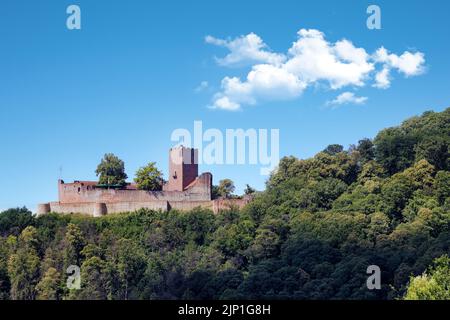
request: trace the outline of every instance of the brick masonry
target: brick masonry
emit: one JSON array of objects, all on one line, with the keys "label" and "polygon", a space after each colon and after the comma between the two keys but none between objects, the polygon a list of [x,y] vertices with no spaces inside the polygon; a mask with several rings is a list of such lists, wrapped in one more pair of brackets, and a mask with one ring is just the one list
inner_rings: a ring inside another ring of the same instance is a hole
[{"label": "brick masonry", "polygon": [[58,191],[59,197],[58,201],[38,205],[38,215],[54,212],[65,214],[78,213],[99,217],[108,214],[133,211],[143,208],[166,211],[171,209],[184,210],[189,210],[199,207],[210,209],[216,213],[234,206],[242,207],[251,200],[247,197],[240,199],[220,199],[212,200],[211,196],[212,184],[212,173],[204,173],[198,176],[198,150],[189,148],[180,147],[169,150],[169,180],[163,187],[163,191],[151,191],[137,190],[136,185],[130,184],[124,189],[106,189],[97,187],[97,182],[89,181],[76,181],[72,183],[66,183],[62,180],[58,180]]}]

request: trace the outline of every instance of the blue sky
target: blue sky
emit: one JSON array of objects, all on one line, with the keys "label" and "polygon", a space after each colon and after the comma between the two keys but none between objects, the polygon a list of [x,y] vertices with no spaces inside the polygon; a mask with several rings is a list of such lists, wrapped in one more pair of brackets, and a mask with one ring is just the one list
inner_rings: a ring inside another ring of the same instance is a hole
[{"label": "blue sky", "polygon": [[[276,128],[280,130],[280,154],[308,158],[332,143],[348,145],[364,137],[373,137],[380,129],[397,124],[408,117],[430,110],[441,111],[450,105],[449,74],[450,28],[448,24],[449,1],[244,1],[118,1],[49,1],[3,0],[0,5],[0,114],[1,164],[0,209],[25,205],[34,210],[37,203],[57,200],[57,181],[62,166],[62,176],[65,181],[96,179],[94,171],[104,153],[113,152],[125,161],[127,174],[131,179],[137,168],[152,160],[167,174],[168,150],[171,146],[170,135],[177,128],[193,129],[194,120],[201,120],[205,128],[231,129],[236,128]],[[327,44],[333,46],[343,38],[349,40],[355,48],[363,48],[370,56],[383,46],[396,56],[397,60],[378,62],[376,70],[363,75],[361,84],[349,81],[339,88],[328,80],[312,79],[302,91],[287,92],[287,98],[273,94],[290,88],[288,83],[264,98],[253,84],[246,84],[246,77],[254,67],[268,61],[243,61],[237,65],[226,65],[222,59],[231,52],[226,48],[204,40],[209,35],[228,44],[236,38],[253,33],[267,45],[260,52],[288,56],[288,51],[299,38],[297,32],[302,29],[320,31]],[[234,180],[239,192],[248,184],[263,190],[266,177],[260,175],[260,165],[209,166],[203,165],[200,170],[213,172],[215,182],[226,177]],[[408,71],[396,61],[406,52],[425,54],[421,72]],[[79,5],[82,13],[82,30],[71,31],[66,28],[66,8],[71,4]],[[382,14],[382,30],[369,30],[366,26],[368,4],[379,4]],[[226,77],[237,77],[242,86],[250,90],[244,96],[224,91],[220,81]],[[376,72],[387,65],[391,71],[390,88],[384,89],[373,88]],[[228,96],[240,105],[237,111],[210,108],[219,97]],[[326,104],[346,92],[365,100],[361,103]],[[201,90],[195,90],[203,81],[209,84]]]}]

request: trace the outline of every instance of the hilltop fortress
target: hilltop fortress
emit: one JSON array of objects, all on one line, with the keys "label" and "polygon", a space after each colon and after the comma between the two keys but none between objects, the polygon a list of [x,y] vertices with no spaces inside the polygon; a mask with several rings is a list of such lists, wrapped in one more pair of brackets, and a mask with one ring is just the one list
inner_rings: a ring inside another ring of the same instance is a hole
[{"label": "hilltop fortress", "polygon": [[40,215],[52,212],[65,214],[78,213],[99,217],[108,214],[133,211],[143,208],[167,211],[172,209],[183,210],[190,210],[196,207],[209,208],[215,213],[234,206],[242,207],[250,201],[249,196],[241,199],[212,199],[212,181],[213,177],[211,173],[203,173],[198,176],[198,150],[181,146],[169,150],[169,179],[163,186],[163,191],[152,191],[138,190],[137,185],[130,183],[122,188],[105,188],[94,181],[75,181],[71,183],[66,183],[62,180],[58,180],[58,201],[38,205],[37,213]]}]

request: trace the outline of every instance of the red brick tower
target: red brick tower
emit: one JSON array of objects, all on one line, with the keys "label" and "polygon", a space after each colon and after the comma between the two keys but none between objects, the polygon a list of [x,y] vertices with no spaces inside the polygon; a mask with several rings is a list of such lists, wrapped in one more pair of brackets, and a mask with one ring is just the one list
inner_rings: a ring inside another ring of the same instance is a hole
[{"label": "red brick tower", "polygon": [[170,149],[169,154],[169,181],[165,186],[164,190],[169,191],[184,191],[188,185],[190,185],[198,176],[198,149],[186,148],[181,146]]}]

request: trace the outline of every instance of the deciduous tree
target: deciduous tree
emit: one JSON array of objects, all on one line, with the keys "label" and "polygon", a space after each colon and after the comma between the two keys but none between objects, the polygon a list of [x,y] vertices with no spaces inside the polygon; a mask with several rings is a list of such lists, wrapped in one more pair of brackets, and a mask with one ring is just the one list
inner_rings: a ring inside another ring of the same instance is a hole
[{"label": "deciduous tree", "polygon": [[99,178],[99,184],[104,185],[110,186],[121,185],[125,185],[127,177],[125,170],[124,162],[112,153],[107,153],[101,161],[96,170],[96,174]]},{"label": "deciduous tree", "polygon": [[136,172],[136,176],[134,180],[140,190],[154,191],[158,191],[162,189],[163,183],[164,181],[162,177],[162,173],[157,169],[155,162],[152,162],[141,168]]}]

